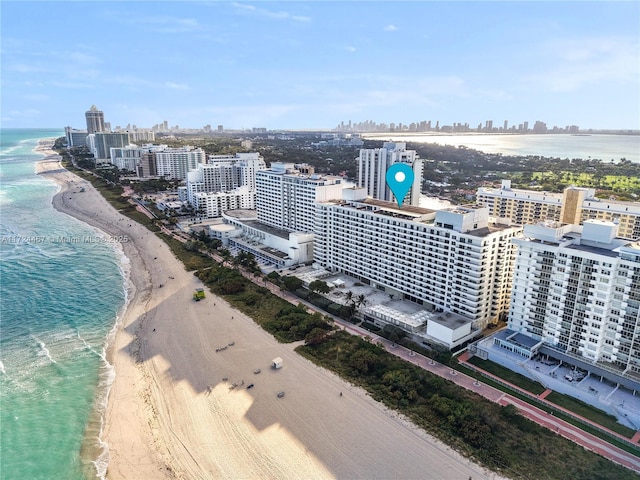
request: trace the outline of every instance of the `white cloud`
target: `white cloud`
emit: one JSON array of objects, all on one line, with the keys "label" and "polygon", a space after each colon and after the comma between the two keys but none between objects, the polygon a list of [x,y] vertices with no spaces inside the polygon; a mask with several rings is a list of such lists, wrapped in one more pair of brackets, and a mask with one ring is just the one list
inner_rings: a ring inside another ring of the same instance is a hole
[{"label": "white cloud", "polygon": [[548,91],[562,92],[575,91],[587,85],[597,83],[608,84],[606,88],[612,88],[610,84],[614,82],[637,82],[640,72],[640,46],[637,39],[617,37],[591,37],[557,40],[545,46],[540,54],[543,58],[544,64],[534,73],[525,76],[525,80],[534,87],[542,88]]},{"label": "white cloud", "polygon": [[201,25],[196,19],[190,18],[180,18],[168,16],[149,16],[151,17],[133,18],[124,20],[124,23],[136,26],[141,26],[149,30],[160,33],[183,33],[201,30]]},{"label": "white cloud", "polygon": [[86,54],[81,52],[72,52],[64,56],[67,61],[73,61],[85,65],[89,65],[94,64],[101,63],[101,59],[95,56]]},{"label": "white cloud", "polygon": [[264,8],[242,3],[235,2],[230,5],[247,14],[252,14],[274,19],[285,20],[290,20],[298,22],[308,22],[312,19],[310,17],[295,15],[285,11],[272,11]]},{"label": "white cloud", "polygon": [[187,90],[190,88],[185,84],[180,84],[172,82],[166,82],[165,85],[167,87],[178,90]]},{"label": "white cloud", "polygon": [[397,26],[393,24],[390,24],[385,27],[384,26],[384,31],[393,32],[398,30],[398,28]]},{"label": "white cloud", "polygon": [[8,70],[20,73],[30,73],[49,72],[50,70],[44,68],[39,66],[23,64],[14,64],[8,66]]},{"label": "white cloud", "polygon": [[349,46],[345,47],[345,49],[347,52],[353,53],[356,52],[356,48],[352,46]]},{"label": "white cloud", "polygon": [[26,100],[39,102],[46,101],[50,100],[51,96],[44,94],[26,94],[22,97]]}]

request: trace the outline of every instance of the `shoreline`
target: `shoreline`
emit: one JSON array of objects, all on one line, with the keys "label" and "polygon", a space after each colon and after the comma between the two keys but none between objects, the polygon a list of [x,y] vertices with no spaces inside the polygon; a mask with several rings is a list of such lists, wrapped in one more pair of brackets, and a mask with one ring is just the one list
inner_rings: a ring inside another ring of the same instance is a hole
[{"label": "shoreline", "polygon": [[[144,227],[121,215],[86,181],[64,169],[49,156],[41,162],[50,164],[42,173],[61,185],[53,201],[55,208],[113,236],[127,235],[132,241],[121,244],[131,269],[130,299],[106,356],[117,372],[109,393],[104,424],[104,440],[108,443],[109,461],[106,478],[368,478],[374,473],[388,478],[402,476],[417,478],[429,471],[441,478],[500,478],[465,458],[332,373],[316,366],[293,351],[296,345],[280,344],[251,320],[208,291],[204,302],[192,302],[191,293],[200,282],[174,257],[164,242]],[[271,359],[277,356],[285,359],[285,366],[277,371],[268,368]],[[229,388],[231,381],[255,382],[254,389]],[[216,346],[234,342],[224,353],[215,353]],[[287,395],[280,400],[274,393],[284,389]],[[260,376],[252,371],[261,366]],[[76,191],[81,184],[87,191]]]}]

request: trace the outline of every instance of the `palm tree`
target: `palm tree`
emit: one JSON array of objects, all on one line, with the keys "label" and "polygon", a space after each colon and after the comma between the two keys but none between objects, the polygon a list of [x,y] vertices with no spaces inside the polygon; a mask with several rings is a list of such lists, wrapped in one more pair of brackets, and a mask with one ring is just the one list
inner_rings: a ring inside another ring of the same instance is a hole
[{"label": "palm tree", "polygon": [[362,295],[359,295],[356,301],[357,307],[359,308],[367,305],[368,304],[368,300],[367,300],[365,295],[364,294],[360,294]]},{"label": "palm tree", "polygon": [[346,297],[346,301],[350,303],[351,302],[353,301],[354,294],[351,290],[347,291],[345,295]]}]

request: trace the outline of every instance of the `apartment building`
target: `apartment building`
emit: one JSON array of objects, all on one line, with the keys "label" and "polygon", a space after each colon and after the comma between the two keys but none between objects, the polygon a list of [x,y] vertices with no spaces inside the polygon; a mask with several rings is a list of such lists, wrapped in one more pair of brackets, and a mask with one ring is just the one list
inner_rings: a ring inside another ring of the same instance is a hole
[{"label": "apartment building", "polygon": [[521,225],[532,224],[546,220],[581,225],[585,220],[594,219],[615,222],[618,226],[618,236],[630,239],[640,239],[640,202],[624,202],[599,199],[595,197],[595,189],[587,188],[569,187],[562,193],[553,193],[519,189],[511,189],[511,180],[503,180],[500,188],[492,188],[480,187],[477,192],[477,202],[489,208],[490,215],[497,218],[506,219]]},{"label": "apartment building", "polygon": [[198,168],[198,165],[206,163],[206,153],[200,148],[195,148],[191,146],[186,146],[177,148],[166,148],[161,151],[154,152],[155,159],[156,175],[171,180],[186,180],[188,172]]},{"label": "apartment building", "polygon": [[223,211],[230,209],[254,209],[256,193],[256,172],[266,168],[264,160],[258,153],[244,153],[233,156],[223,155],[209,156],[206,164],[200,164],[197,169],[188,172],[186,186],[187,201],[197,210],[207,217],[220,217]]},{"label": "apartment building", "polygon": [[307,173],[301,173],[308,166],[289,163],[274,162],[269,169],[256,171],[256,207],[258,215],[258,222],[291,232],[300,232],[313,233],[315,228],[315,203],[333,199],[341,199],[343,186],[341,178],[316,174],[311,171]]},{"label": "apartment building", "polygon": [[406,143],[398,142],[384,142],[382,148],[372,149],[361,149],[358,159],[358,185],[366,190],[368,197],[385,201],[394,201],[394,197],[386,182],[386,173],[388,168],[395,163],[406,163],[412,167],[414,174],[414,180],[411,188],[404,199],[404,204],[419,206],[423,173],[423,163],[414,150],[406,150]]},{"label": "apartment building", "polygon": [[622,374],[640,377],[640,243],[616,237],[617,224],[601,220],[585,220],[582,226],[547,221],[525,226],[523,237],[512,240],[518,249],[513,279],[513,286],[508,321],[509,329],[527,336],[564,354],[592,363],[615,368]]},{"label": "apartment building", "polygon": [[314,257],[315,263],[329,271],[346,273],[399,299],[407,299],[437,311],[451,312],[470,320],[475,328],[481,328],[494,321],[507,312],[510,293],[512,267],[515,256],[515,247],[510,240],[521,232],[521,228],[490,223],[488,209],[476,206],[458,207],[437,211],[411,206],[398,207],[396,203],[367,198],[365,189],[345,189],[344,200],[325,201],[318,204],[316,211]]}]

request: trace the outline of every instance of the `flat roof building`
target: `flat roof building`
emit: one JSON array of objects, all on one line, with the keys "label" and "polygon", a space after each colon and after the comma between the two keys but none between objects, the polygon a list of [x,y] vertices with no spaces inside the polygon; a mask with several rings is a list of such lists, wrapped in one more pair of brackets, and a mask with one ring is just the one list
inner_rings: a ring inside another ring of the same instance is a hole
[{"label": "flat roof building", "polygon": [[458,207],[437,211],[411,206],[398,207],[396,203],[366,198],[363,189],[345,189],[345,197],[351,199],[322,202],[317,205],[315,233],[316,237],[314,259],[317,264],[329,271],[345,273],[399,298],[407,299],[437,311],[455,313],[472,321],[475,328],[481,328],[497,320],[502,313],[507,311],[511,285],[511,275],[515,252],[511,239],[521,232],[521,228],[489,223],[488,209],[474,206]]},{"label": "flat roof building", "polygon": [[273,162],[269,169],[256,171],[256,207],[258,214],[258,221],[267,225],[293,232],[300,232],[313,233],[315,226],[315,206],[316,202],[342,198],[343,183],[340,177],[322,175],[313,173],[304,174],[299,171],[307,166],[290,163]]},{"label": "flat roof building", "polygon": [[524,334],[560,352],[606,368],[616,369],[619,373],[640,379],[640,276],[640,243],[616,237],[617,224],[600,220],[585,220],[583,226],[553,222],[547,222],[525,226],[523,238],[516,238],[512,241],[518,248],[515,267],[508,325],[512,331]]},{"label": "flat roof building", "polygon": [[522,225],[529,224],[534,224],[540,221],[549,220],[579,225],[590,219],[596,219],[610,221],[618,224],[618,236],[630,239],[640,239],[640,202],[626,202],[600,199],[595,197],[596,191],[592,188],[581,188],[572,186],[565,189],[563,193],[555,193],[518,189],[511,189],[511,180],[503,180],[500,188],[479,188],[476,195],[478,203],[487,207],[491,216],[502,219],[508,219],[514,223]]},{"label": "flat roof building", "polygon": [[367,195],[375,199],[387,201],[393,201],[394,197],[386,182],[386,175],[387,169],[396,163],[404,163],[410,165],[414,173],[414,180],[411,188],[405,197],[403,203],[418,206],[420,198],[423,173],[423,163],[414,150],[406,150],[406,142],[384,142],[382,148],[370,149],[361,149],[358,158],[358,185],[366,190]]}]

